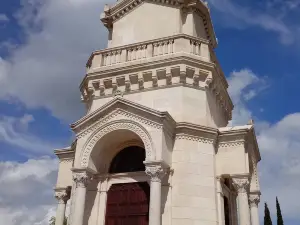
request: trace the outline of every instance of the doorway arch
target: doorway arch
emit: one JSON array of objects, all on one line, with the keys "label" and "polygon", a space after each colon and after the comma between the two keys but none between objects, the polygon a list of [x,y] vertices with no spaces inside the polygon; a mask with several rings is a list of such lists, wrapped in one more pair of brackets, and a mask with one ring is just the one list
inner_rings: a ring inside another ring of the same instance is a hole
[{"label": "doorway arch", "polygon": [[145,157],[145,152],[144,148],[137,146],[130,146],[125,148],[116,154],[112,161],[110,165],[109,172],[110,173],[119,173],[132,172],[145,171],[145,166],[143,162],[144,162],[146,155]]},{"label": "doorway arch", "polygon": [[[79,162],[82,168],[88,168],[95,171],[99,172],[97,166],[99,165],[98,159],[99,154],[104,154],[106,148],[110,148],[107,145],[112,144],[119,141],[115,139],[116,136],[125,137],[128,135],[130,136],[134,135],[136,140],[140,140],[143,144],[145,148],[146,156],[146,161],[151,161],[155,160],[155,151],[151,137],[148,131],[140,124],[136,122],[127,120],[119,120],[117,121],[113,121],[100,127],[92,133],[86,142],[83,148],[80,158]],[[116,133],[121,133],[121,135],[116,135]],[[107,146],[102,146],[104,143]],[[101,164],[106,162],[101,162]]]},{"label": "doorway arch", "polygon": [[[107,193],[106,210],[105,221],[105,225],[148,225],[149,215],[150,189],[148,182],[131,182],[129,183],[116,183],[111,185]],[[145,171],[145,167],[144,163],[145,157],[145,149],[141,147],[137,146],[130,146],[125,148],[116,154],[110,163],[109,172],[111,174],[140,172]]]},{"label": "doorway arch", "polygon": [[148,225],[149,217],[150,188],[148,182],[137,182],[133,183],[125,183],[113,184],[108,191],[106,207],[105,225]]}]

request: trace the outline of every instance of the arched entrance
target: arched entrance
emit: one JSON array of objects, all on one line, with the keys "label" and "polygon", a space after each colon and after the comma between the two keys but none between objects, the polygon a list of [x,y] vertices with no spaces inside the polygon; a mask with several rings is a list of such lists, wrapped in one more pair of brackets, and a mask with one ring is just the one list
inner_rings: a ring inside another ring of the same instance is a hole
[{"label": "arched entrance", "polygon": [[[149,213],[150,189],[148,182],[135,182],[133,183],[123,183],[113,184],[108,191],[107,196],[106,212],[105,221],[105,225],[148,225]],[[113,159],[110,166],[109,173],[120,173],[144,171],[145,169],[143,162],[145,159],[145,151],[143,148],[136,146],[131,146],[124,149],[117,154]]]}]

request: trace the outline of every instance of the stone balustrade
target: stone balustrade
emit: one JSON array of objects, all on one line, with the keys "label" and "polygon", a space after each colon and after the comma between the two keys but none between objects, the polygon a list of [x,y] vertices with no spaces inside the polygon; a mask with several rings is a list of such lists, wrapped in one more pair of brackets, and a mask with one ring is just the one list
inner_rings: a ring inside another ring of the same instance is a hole
[{"label": "stone balustrade", "polygon": [[209,42],[206,40],[198,38],[183,34],[181,34],[149,41],[147,41],[130,45],[106,49],[98,51],[93,52],[89,59],[87,63],[87,67],[88,71],[101,67],[105,67],[123,63],[135,61],[148,59],[164,55],[169,55],[181,52],[192,54],[201,57],[205,61],[210,61],[210,55]]}]

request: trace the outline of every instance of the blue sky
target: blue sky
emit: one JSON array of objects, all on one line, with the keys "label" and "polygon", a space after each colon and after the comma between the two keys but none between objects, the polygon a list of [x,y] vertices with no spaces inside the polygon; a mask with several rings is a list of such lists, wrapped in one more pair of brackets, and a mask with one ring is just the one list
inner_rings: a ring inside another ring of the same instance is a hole
[{"label": "blue sky", "polygon": [[[108,33],[99,21],[99,16],[103,9],[104,2],[100,0],[12,0],[0,2],[0,207],[0,216],[7,225],[46,224],[56,208],[52,188],[55,182],[57,162],[53,154],[53,148],[70,145],[73,137],[69,129],[69,124],[79,118],[85,112],[80,100],[79,84],[84,75],[84,65],[91,51],[105,47]],[[274,214],[275,196],[278,195],[286,225],[295,225],[300,223],[300,202],[296,200],[300,193],[300,106],[298,98],[300,47],[300,1],[296,0],[208,0],[219,45],[216,50],[219,61],[230,85],[229,91],[235,105],[234,115],[232,124],[245,124],[252,117],[255,121],[262,160],[259,167],[262,193],[262,202],[267,201]],[[38,189],[43,200],[28,201],[29,196],[35,196]]]}]

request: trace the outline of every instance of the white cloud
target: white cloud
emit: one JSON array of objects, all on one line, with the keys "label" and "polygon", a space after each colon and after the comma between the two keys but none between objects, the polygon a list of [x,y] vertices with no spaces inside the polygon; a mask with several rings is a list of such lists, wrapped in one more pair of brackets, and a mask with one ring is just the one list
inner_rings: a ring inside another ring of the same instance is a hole
[{"label": "white cloud", "polygon": [[[56,145],[47,142],[28,132],[28,128],[29,124],[35,120],[32,115],[25,114],[23,117],[17,118],[18,117],[2,116],[0,114],[0,143],[4,142],[10,145],[23,149],[25,153],[32,153],[41,155],[46,154],[52,153]],[[58,144],[60,143],[55,143]]]},{"label": "white cloud", "polygon": [[294,219],[300,219],[299,211],[300,207],[300,202],[294,197],[300,195],[300,148],[300,141],[299,137],[300,127],[300,113],[294,113],[286,116],[281,120],[273,125],[261,130],[258,134],[258,141],[262,157],[262,161],[260,165],[261,173],[261,182],[263,194],[262,197],[262,201],[267,201],[273,213],[276,213],[275,208],[275,197],[279,196],[283,214],[285,218]]},{"label": "white cloud", "polygon": [[58,163],[56,159],[53,159],[46,157],[38,159],[31,159],[24,163],[12,162],[0,162],[0,213],[1,223],[7,225],[49,225],[48,220],[54,213],[56,207],[53,188],[56,181]]},{"label": "white cloud", "polygon": [[252,71],[246,68],[239,71],[233,71],[228,78],[229,88],[228,90],[234,104],[233,116],[233,120],[228,125],[239,125],[247,123],[253,117],[252,113],[246,106],[246,102],[253,98],[259,93],[267,87],[265,79],[258,76]]},{"label": "white cloud", "polygon": [[[230,95],[235,103],[239,103],[241,100],[242,94],[246,88],[253,84],[254,83],[259,81],[259,79],[256,74],[255,74],[249,69],[243,69],[239,71],[233,71],[228,79],[229,87],[229,91]],[[254,91],[255,93],[255,90],[251,90]]]},{"label": "white cloud", "polygon": [[38,0],[22,1],[22,9],[16,14],[19,22],[23,28],[26,36],[25,44],[12,50],[10,57],[0,60],[0,98],[5,99],[9,96],[16,97],[29,108],[42,107],[48,109],[56,116],[63,119],[68,122],[72,122],[82,115],[84,110],[84,106],[80,101],[80,96],[79,85],[85,74],[85,64],[92,51],[106,47],[107,37],[106,28],[99,22],[99,17],[104,7],[104,1],[90,0],[72,0],[64,1],[58,0],[46,1],[42,3]]},{"label": "white cloud", "polygon": [[9,20],[9,18],[4,14],[0,14],[0,23],[3,22],[8,22]]},{"label": "white cloud", "polygon": [[[300,202],[294,197],[300,195],[300,141],[299,137],[300,129],[300,112],[298,113],[290,114],[273,124],[266,121],[260,120],[255,121],[255,125],[257,133],[257,138],[262,158],[262,160],[259,164],[259,171],[262,194],[262,198],[260,206],[261,220],[263,217],[263,202],[267,201],[273,216],[276,212],[275,205],[275,197],[279,196],[280,203],[284,218],[289,219],[300,219],[299,211],[300,207]],[[232,97],[235,107],[233,114],[233,120],[231,124],[246,124],[253,116],[253,112],[247,107],[245,94],[257,91],[254,97],[260,92],[256,90],[263,90],[266,85],[265,80],[248,69],[244,69],[239,71],[234,71],[229,78],[229,91]]]},{"label": "white cloud", "polygon": [[[295,34],[290,28],[290,26],[285,23],[282,19],[282,17],[277,17],[270,14],[267,10],[261,12],[257,9],[252,9],[248,7],[244,7],[234,3],[234,1],[230,0],[208,0],[211,6],[218,10],[220,12],[226,14],[226,20],[226,25],[232,25],[240,28],[250,26],[256,26],[261,28],[265,30],[274,32],[278,34],[280,39],[281,43],[286,44],[292,44],[295,40]],[[228,22],[228,15],[232,19]],[[292,7],[292,1],[291,4]]]}]

